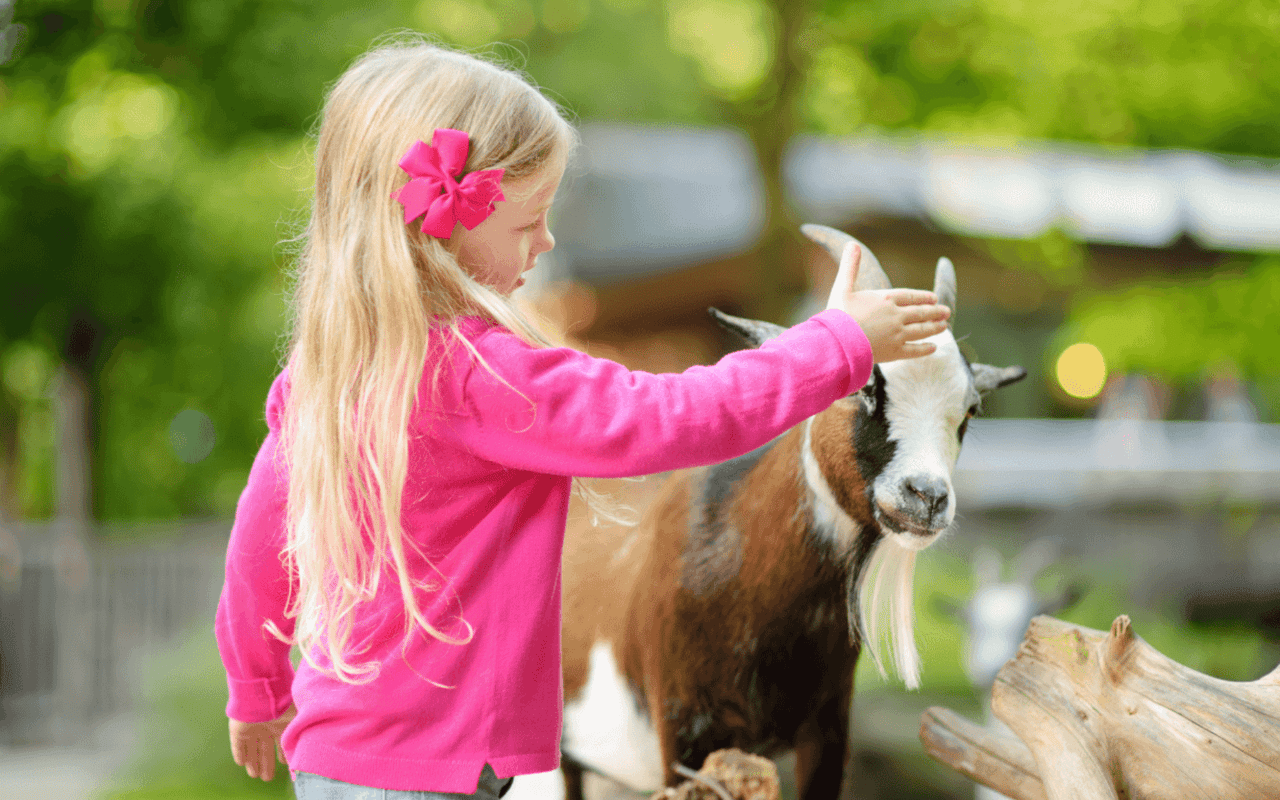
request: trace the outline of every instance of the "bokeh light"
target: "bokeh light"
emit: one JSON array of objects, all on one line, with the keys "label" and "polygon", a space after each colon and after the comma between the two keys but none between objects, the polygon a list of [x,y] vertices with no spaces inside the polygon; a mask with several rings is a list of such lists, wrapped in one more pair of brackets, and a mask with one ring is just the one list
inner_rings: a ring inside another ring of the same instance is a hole
[{"label": "bokeh light", "polygon": [[194,409],[183,409],[172,419],[169,429],[170,442],[178,458],[187,463],[198,463],[208,456],[216,443],[216,434],[213,422],[206,414]]},{"label": "bokeh light", "polygon": [[1079,342],[1066,348],[1058,358],[1055,372],[1059,385],[1067,394],[1077,398],[1086,399],[1096,397],[1104,386],[1107,376],[1107,367],[1102,354],[1096,346],[1086,342]]}]

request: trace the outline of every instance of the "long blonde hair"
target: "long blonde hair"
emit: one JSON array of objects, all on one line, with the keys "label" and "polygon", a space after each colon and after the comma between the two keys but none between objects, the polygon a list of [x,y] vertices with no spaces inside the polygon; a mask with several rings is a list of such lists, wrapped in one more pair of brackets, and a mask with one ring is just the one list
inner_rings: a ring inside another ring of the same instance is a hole
[{"label": "long blonde hair", "polygon": [[449,336],[479,356],[457,329],[458,315],[480,313],[533,343],[547,344],[541,333],[504,297],[476,281],[461,268],[455,256],[456,243],[431,237],[404,223],[403,210],[390,196],[408,180],[397,161],[416,139],[430,142],[435,128],[467,131],[472,142],[465,170],[504,168],[504,187],[567,159],[578,138],[558,108],[515,71],[415,38],[400,37],[366,52],[337,80],[326,98],[315,150],[315,195],[296,268],[292,300],[293,322],[289,356],[290,387],[282,425],[282,445],[288,472],[287,541],[283,557],[297,582],[286,613],[296,618],[292,639],[315,667],[314,649],[322,652],[333,675],[353,684],[373,679],[378,664],[357,662],[347,651],[358,605],[374,596],[385,571],[395,578],[404,603],[406,640],[418,627],[443,642],[464,643],[472,634],[454,635],[431,625],[414,593],[439,585],[409,574],[401,513],[408,458],[408,426],[422,380],[432,336]]}]

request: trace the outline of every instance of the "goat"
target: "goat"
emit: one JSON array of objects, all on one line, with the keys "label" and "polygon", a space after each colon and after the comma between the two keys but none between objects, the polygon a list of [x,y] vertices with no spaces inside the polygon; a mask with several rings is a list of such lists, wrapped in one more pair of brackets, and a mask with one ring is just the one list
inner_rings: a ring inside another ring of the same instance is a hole
[{"label": "goat", "polygon": [[[1025,377],[1025,370],[967,363],[949,329],[931,338],[938,350],[926,357],[877,365],[865,387],[751,453],[713,466],[672,473],[628,538],[601,536],[599,531],[571,525],[565,546],[563,639],[565,694],[562,768],[568,800],[581,800],[583,770],[595,771],[638,790],[651,791],[677,783],[676,763],[697,768],[709,753],[727,746],[767,754],[794,747],[800,798],[836,798],[847,761],[848,724],[856,661],[865,642],[884,672],[879,652],[881,604],[889,614],[893,662],[909,687],[918,686],[919,664],[914,643],[911,595],[915,555],[948,529],[956,511],[950,478],[969,419],[977,413],[982,394]],[[785,330],[777,325],[734,317],[711,310],[719,322],[755,346]],[[889,281],[873,254],[863,246],[858,289],[889,289]],[[822,225],[801,227],[836,259],[851,236]],[[934,292],[954,310],[955,270],[945,257],[937,263]]]}]

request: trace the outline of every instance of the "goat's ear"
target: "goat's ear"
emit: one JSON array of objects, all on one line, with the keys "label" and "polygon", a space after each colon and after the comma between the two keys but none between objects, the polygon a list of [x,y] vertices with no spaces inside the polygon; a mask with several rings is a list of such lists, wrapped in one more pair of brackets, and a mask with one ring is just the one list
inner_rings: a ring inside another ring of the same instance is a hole
[{"label": "goat's ear", "polygon": [[1027,372],[1023,367],[1013,366],[1001,368],[973,362],[970,366],[974,377],[974,387],[981,395],[991,391],[1021,380],[1026,377]]},{"label": "goat's ear", "polygon": [[787,328],[772,323],[733,316],[722,312],[713,307],[707,310],[715,321],[725,329],[740,336],[754,347],[785,332]]},{"label": "goat's ear", "polygon": [[892,288],[890,281],[873,252],[865,245],[847,233],[827,226],[810,223],[801,225],[802,233],[825,249],[838,265],[846,245],[850,242],[857,243],[862,253],[855,285],[856,290],[874,289],[879,290]]},{"label": "goat's ear", "polygon": [[948,258],[943,257],[938,260],[935,272],[934,292],[940,304],[949,308],[952,313],[948,320],[948,326],[953,327],[955,314],[956,286],[956,278],[954,266]]}]

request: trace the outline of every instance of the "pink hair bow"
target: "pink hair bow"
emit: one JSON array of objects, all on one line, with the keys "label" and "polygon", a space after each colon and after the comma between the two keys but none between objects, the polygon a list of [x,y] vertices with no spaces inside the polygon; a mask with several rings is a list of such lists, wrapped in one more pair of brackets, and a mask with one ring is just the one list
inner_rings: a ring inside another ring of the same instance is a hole
[{"label": "pink hair bow", "polygon": [[406,185],[391,195],[405,207],[405,225],[419,216],[424,216],[421,229],[424,233],[446,239],[450,237],[456,221],[470,231],[491,214],[496,201],[504,200],[500,185],[504,170],[500,168],[472,172],[457,180],[464,168],[469,148],[468,133],[451,129],[435,129],[431,146],[419,140],[413,144],[400,160],[399,166],[412,177]]}]

